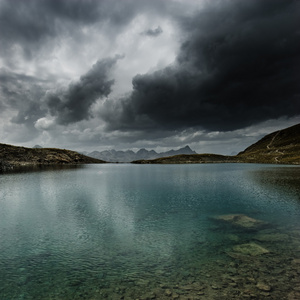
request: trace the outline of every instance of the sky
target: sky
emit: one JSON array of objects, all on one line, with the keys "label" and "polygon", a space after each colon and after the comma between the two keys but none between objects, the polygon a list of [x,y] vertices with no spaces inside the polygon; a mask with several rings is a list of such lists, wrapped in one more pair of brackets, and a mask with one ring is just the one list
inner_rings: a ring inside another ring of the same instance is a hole
[{"label": "sky", "polygon": [[199,153],[213,153],[228,154],[241,151],[268,133],[300,123],[300,1],[295,0],[31,0],[0,0],[0,143],[31,147],[36,145],[86,151],[113,149],[121,150],[145,148],[163,151],[188,145]]}]

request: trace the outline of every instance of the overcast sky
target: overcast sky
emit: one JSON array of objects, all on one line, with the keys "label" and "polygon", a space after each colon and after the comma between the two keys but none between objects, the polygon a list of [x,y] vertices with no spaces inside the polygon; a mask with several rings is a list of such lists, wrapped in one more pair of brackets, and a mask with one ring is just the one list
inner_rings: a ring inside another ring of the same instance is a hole
[{"label": "overcast sky", "polygon": [[131,149],[144,148],[160,151],[188,145],[199,153],[209,152],[227,154],[240,151],[268,133],[300,122],[300,23],[300,1],[288,0],[107,0],[0,0],[0,143],[28,146],[56,147],[77,150]]}]

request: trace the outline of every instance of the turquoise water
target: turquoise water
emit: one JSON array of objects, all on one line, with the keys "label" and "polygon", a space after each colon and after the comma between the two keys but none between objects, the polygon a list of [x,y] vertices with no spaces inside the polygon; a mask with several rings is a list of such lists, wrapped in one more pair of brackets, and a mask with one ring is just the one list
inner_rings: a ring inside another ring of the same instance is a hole
[{"label": "turquoise water", "polygon": [[[0,175],[0,299],[166,299],[236,299],[246,297],[260,299],[292,299],[300,290],[300,189],[300,167],[241,164],[166,165],[103,164],[85,166],[81,168]],[[267,224],[264,228],[250,230],[225,222],[216,221],[214,217],[227,214],[243,214]],[[269,251],[265,255],[245,255],[234,251],[234,246],[254,243]],[[268,287],[262,288],[261,283]]]}]

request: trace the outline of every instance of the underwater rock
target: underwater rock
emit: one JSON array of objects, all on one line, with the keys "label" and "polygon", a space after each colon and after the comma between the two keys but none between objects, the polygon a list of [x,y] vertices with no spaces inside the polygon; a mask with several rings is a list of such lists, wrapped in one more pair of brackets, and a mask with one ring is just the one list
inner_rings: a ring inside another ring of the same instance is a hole
[{"label": "underwater rock", "polygon": [[255,286],[259,289],[259,290],[267,292],[271,291],[271,287],[268,285],[264,283],[260,282]]},{"label": "underwater rock", "polygon": [[169,297],[172,295],[172,291],[170,289],[166,289],[165,291],[165,295]]},{"label": "underwater rock", "polygon": [[280,242],[284,241],[289,240],[289,236],[287,234],[277,233],[272,233],[264,234],[260,233],[256,235],[255,234],[254,239],[263,242]]},{"label": "underwater rock", "polygon": [[247,243],[245,244],[237,245],[233,247],[233,249],[234,251],[244,255],[255,256],[261,255],[264,254],[269,253],[270,251],[255,243]]},{"label": "underwater rock", "polygon": [[228,234],[227,237],[230,241],[237,242],[241,239],[236,235],[234,234]]},{"label": "underwater rock", "polygon": [[286,299],[291,300],[299,300],[300,298],[300,292],[297,292],[293,291],[288,294],[288,298]]},{"label": "underwater rock", "polygon": [[172,295],[172,299],[179,299],[180,297],[178,294],[174,293]]},{"label": "underwater rock", "polygon": [[179,286],[179,289],[186,291],[199,291],[204,289],[204,287],[199,284],[193,283],[195,284],[188,284]]},{"label": "underwater rock", "polygon": [[296,264],[294,265],[299,264],[300,266],[300,259],[293,259],[292,262],[292,264]]},{"label": "underwater rock", "polygon": [[258,230],[267,226],[268,224],[269,223],[259,220],[255,219],[243,214],[231,214],[227,215],[222,215],[214,217],[215,220],[223,221],[231,224],[237,227],[239,227],[248,230]]},{"label": "underwater rock", "polygon": [[156,299],[157,298],[155,293],[154,292],[150,292],[150,293],[144,295],[139,299],[144,300]]}]

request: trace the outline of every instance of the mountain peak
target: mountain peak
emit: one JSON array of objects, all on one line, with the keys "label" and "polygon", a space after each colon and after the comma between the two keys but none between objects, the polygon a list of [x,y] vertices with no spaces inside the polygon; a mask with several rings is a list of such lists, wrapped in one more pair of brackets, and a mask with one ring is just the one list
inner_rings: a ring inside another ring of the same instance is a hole
[{"label": "mountain peak", "polygon": [[186,147],[180,149],[174,152],[181,152],[177,154],[198,154],[190,148],[189,145],[184,146]]}]

